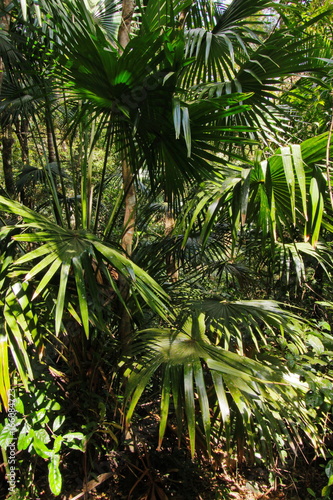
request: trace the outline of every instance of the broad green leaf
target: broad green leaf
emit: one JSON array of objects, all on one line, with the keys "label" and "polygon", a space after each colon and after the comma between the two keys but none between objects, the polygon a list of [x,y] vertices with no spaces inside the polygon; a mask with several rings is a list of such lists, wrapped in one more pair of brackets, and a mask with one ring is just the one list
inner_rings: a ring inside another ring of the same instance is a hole
[{"label": "broad green leaf", "polygon": [[19,397],[17,397],[16,400],[16,406],[15,404],[16,411],[22,415],[26,414],[25,413],[24,406],[24,404],[21,398]]},{"label": "broad green leaf", "polygon": [[0,447],[6,449],[7,449],[9,445],[13,442],[13,439],[12,428],[10,428],[8,424],[6,425],[4,425],[0,432]]},{"label": "broad green leaf", "polygon": [[307,338],[307,342],[314,350],[317,355],[323,354],[325,350],[325,348],[320,338],[314,335],[308,335]]},{"label": "broad green leaf", "polygon": [[27,449],[32,442],[34,437],[34,431],[31,429],[27,428],[24,426],[21,431],[18,437],[17,445],[17,449],[19,450],[23,450]]},{"label": "broad green leaf", "polygon": [[62,478],[59,467],[60,461],[60,456],[58,455],[53,455],[48,465],[48,477],[49,485],[51,490],[54,495],[58,495],[61,493],[62,487]]},{"label": "broad green leaf", "polygon": [[[47,431],[43,428],[34,431],[34,437],[37,437],[42,443],[47,444],[51,441],[50,437]],[[41,418],[40,420],[42,420]]]},{"label": "broad green leaf", "polygon": [[72,441],[77,439],[79,440],[83,440],[85,436],[82,433],[78,432],[70,432],[72,433],[67,433],[61,437],[68,442],[72,442]]},{"label": "broad green leaf", "polygon": [[63,436],[60,435],[55,438],[53,445],[53,452],[56,454],[60,451],[63,440]]},{"label": "broad green leaf", "polygon": [[55,419],[52,426],[52,429],[54,433],[61,427],[64,422],[66,418],[64,415],[58,415]]},{"label": "broad green leaf", "polygon": [[54,455],[53,451],[48,448],[44,443],[44,442],[39,439],[36,435],[34,435],[33,440],[33,445],[34,449],[39,456],[46,459],[50,458]]}]

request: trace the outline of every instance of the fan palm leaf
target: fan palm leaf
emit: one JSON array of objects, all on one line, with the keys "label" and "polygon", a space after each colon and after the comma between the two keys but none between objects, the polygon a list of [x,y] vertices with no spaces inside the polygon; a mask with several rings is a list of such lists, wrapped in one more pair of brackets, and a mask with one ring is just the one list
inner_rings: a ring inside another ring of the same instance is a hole
[{"label": "fan palm leaf", "polygon": [[39,276],[39,282],[35,289],[33,298],[43,293],[53,278],[60,272],[58,293],[55,309],[55,327],[56,333],[60,330],[66,296],[66,290],[68,279],[74,274],[82,323],[88,337],[89,331],[88,298],[88,289],[91,293],[90,298],[93,302],[92,310],[101,312],[100,293],[94,296],[93,292],[97,290],[96,277],[96,268],[100,270],[108,285],[119,298],[120,296],[116,279],[112,277],[111,269],[121,274],[131,283],[138,294],[162,317],[166,320],[168,313],[167,296],[153,279],[141,269],[124,256],[122,252],[108,244],[102,242],[95,236],[87,232],[71,231],[52,223],[43,216],[17,203],[1,197],[0,208],[23,218],[26,222],[18,226],[23,230],[21,234],[13,235],[15,241],[41,244],[37,248],[26,253],[16,261],[14,275],[22,273],[20,266],[24,267],[38,258],[37,264],[33,265],[26,274],[25,281],[29,281],[35,277]]},{"label": "fan palm leaf", "polygon": [[[226,8],[207,16],[210,20],[209,26],[205,28],[194,27],[189,30],[187,36],[187,52],[196,59],[185,71],[184,84],[187,88],[196,86],[201,96],[228,94],[234,92],[251,93],[251,109],[232,119],[233,123],[245,126],[256,125],[256,132],[251,136],[266,140],[276,140],[288,127],[288,111],[285,106],[279,106],[280,79],[290,75],[303,75],[308,71],[322,74],[324,66],[322,59],[322,42],[301,28],[292,32],[285,29],[275,29],[271,34],[257,21],[249,20],[250,16],[260,15],[265,8],[282,8],[278,3],[266,2],[242,2],[234,1]],[[187,15],[191,23],[191,9]],[[317,22],[315,17],[309,24]],[[207,13],[211,10],[207,5]],[[198,22],[197,15],[193,18]],[[252,30],[251,24],[256,25]]]},{"label": "fan palm leaf", "polygon": [[[178,86],[178,76],[188,63],[184,50],[184,37],[181,31],[152,32],[141,35],[131,40],[121,55],[105,36],[98,26],[91,23],[91,16],[81,3],[78,7],[73,1],[67,5],[69,12],[75,13],[76,23],[72,23],[72,17],[67,14],[67,19],[63,20],[63,29],[57,31],[61,42],[58,48],[63,55],[59,60],[64,62],[56,68],[62,83],[66,85],[68,94],[75,99],[82,99],[91,117],[98,117],[109,126],[108,131],[118,150],[123,152],[134,173],[147,168],[152,189],[163,188],[169,201],[173,198],[172,194],[180,195],[185,184],[209,176],[213,168],[213,162],[222,164],[226,161],[216,154],[217,150],[212,141],[218,140],[224,144],[246,142],[244,138],[238,139],[239,134],[251,130],[248,126],[232,126],[219,123],[231,115],[243,112],[247,105],[242,103],[250,96],[237,94],[194,102],[182,102],[181,90]],[[63,17],[63,12],[53,11],[54,22]]]},{"label": "fan palm leaf", "polygon": [[[267,438],[263,452],[263,459],[269,459],[272,455],[271,443],[274,442],[283,457],[283,446],[279,440],[281,436],[284,443],[295,442],[294,452],[300,443],[300,438],[293,424],[299,425],[310,439],[313,425],[304,403],[304,395],[308,389],[306,384],[300,382],[299,377],[290,373],[279,359],[270,358],[269,362],[255,360],[220,347],[210,342],[206,331],[206,321],[211,314],[204,303],[202,309],[184,319],[179,329],[150,329],[140,333],[134,348],[135,356],[141,354],[142,358],[135,362],[132,371],[126,384],[127,410],[126,419],[129,424],[136,406],[149,381],[157,371],[161,371],[162,381],[160,435],[161,444],[173,402],[176,412],[180,405],[184,408],[192,456],[196,451],[196,428],[201,421],[208,451],[213,440],[213,409],[218,409],[220,424],[224,430],[224,437],[227,438],[226,449],[230,447],[230,435],[231,415],[238,415],[246,437],[247,447],[253,454],[259,445],[254,437],[256,433]],[[258,313],[255,322],[259,319],[280,322],[283,314],[279,307],[264,302],[244,305],[244,312],[251,315],[254,310]],[[225,312],[215,307],[214,312],[219,318],[221,326],[225,318]],[[234,335],[238,336],[237,326],[233,325],[231,329]],[[283,421],[293,422],[288,428]],[[241,311],[241,303],[234,306]],[[244,328],[252,330],[246,322]],[[287,313],[282,322],[287,321]],[[181,435],[181,427],[177,433]]]},{"label": "fan palm leaf", "polygon": [[[2,396],[4,403],[9,382],[8,353],[9,348],[23,383],[33,376],[26,348],[29,343],[38,345],[39,325],[34,306],[38,297],[50,312],[57,336],[66,326],[67,311],[79,323],[88,338],[91,329],[108,330],[102,306],[112,303],[114,316],[118,316],[117,305],[140,315],[147,306],[166,324],[175,323],[173,328],[152,328],[139,333],[133,343],[133,360],[126,383],[126,420],[128,426],[141,397],[154,375],[161,376],[161,420],[159,442],[161,446],[170,412],[174,406],[180,437],[182,420],[186,421],[193,456],[200,427],[209,450],[220,432],[229,450],[236,427],[245,437],[250,455],[258,445],[263,456],[273,457],[273,442],[283,458],[285,444],[294,442],[294,450],[300,442],[298,427],[317,448],[320,440],[304,401],[308,388],[297,375],[289,372],[282,356],[265,356],[260,350],[266,344],[276,347],[284,336],[302,354],[307,347],[300,325],[294,315],[282,312],[276,303],[269,301],[224,301],[221,297],[193,303],[176,320],[170,310],[168,297],[151,275],[125,256],[123,251],[111,242],[110,232],[115,218],[113,211],[104,231],[99,216],[109,152],[113,146],[130,165],[136,179],[145,171],[149,191],[170,205],[176,200],[179,211],[193,184],[206,182],[183,218],[190,223],[151,248],[156,251],[156,261],[139,251],[134,257],[157,276],[160,265],[171,249],[185,266],[192,252],[198,261],[231,260],[239,235],[250,227],[262,240],[287,241],[286,249],[297,267],[301,265],[290,243],[295,227],[301,230],[314,247],[319,239],[325,195],[325,180],[318,164],[326,155],[327,134],[300,145],[284,146],[266,161],[243,159],[244,153],[271,123],[269,113],[275,118],[276,127],[282,127],[276,94],[280,88],[279,79],[299,72],[319,70],[323,64],[316,59],[311,37],[278,29],[267,37],[247,19],[271,4],[265,0],[235,0],[223,11],[213,8],[214,2],[198,1],[149,0],[138,5],[132,39],[121,53],[116,40],[119,8],[118,2],[106,2],[102,13],[100,3],[92,10],[90,1],[55,0],[41,3],[47,14],[44,26],[35,32],[53,34],[52,53],[56,64],[48,60],[45,111],[54,110],[52,97],[57,92],[81,108],[69,130],[73,133],[96,120],[98,131],[83,139],[89,148],[105,133],[105,157],[94,221],[92,214],[92,170],[88,148],[82,174],[82,226],[78,214],[73,225],[67,204],[67,225],[50,221],[43,215],[0,196],[0,209],[21,219],[13,233],[7,228],[12,244],[22,244],[19,258],[7,259],[2,271],[10,286],[1,296],[6,328],[1,337],[0,381],[5,387]],[[215,243],[216,222],[222,213],[232,248]],[[130,295],[125,303],[118,276],[129,285]],[[249,346],[255,346],[255,359],[245,355]],[[29,81],[18,98],[30,95]],[[63,211],[57,198],[59,217]],[[308,243],[302,250],[311,254]]]},{"label": "fan palm leaf", "polygon": [[[294,231],[299,230],[305,241],[310,241],[312,245],[316,246],[319,236],[322,221],[324,201],[326,197],[326,182],[323,171],[317,166],[326,158],[328,133],[307,140],[299,145],[286,146],[278,149],[274,155],[263,161],[258,160],[254,162],[252,168],[230,168],[225,170],[225,174],[219,174],[213,183],[207,183],[207,191],[199,191],[194,202],[190,202],[188,210],[185,214],[187,223],[187,230],[185,234],[185,241],[196,222],[205,213],[201,236],[204,243],[208,240],[214,224],[220,215],[226,208],[230,209],[231,216],[229,228],[235,240],[246,223],[251,224],[253,229],[265,239],[268,235],[274,240],[280,239],[285,242],[285,235],[294,240]],[[188,218],[191,213],[193,218]]]}]

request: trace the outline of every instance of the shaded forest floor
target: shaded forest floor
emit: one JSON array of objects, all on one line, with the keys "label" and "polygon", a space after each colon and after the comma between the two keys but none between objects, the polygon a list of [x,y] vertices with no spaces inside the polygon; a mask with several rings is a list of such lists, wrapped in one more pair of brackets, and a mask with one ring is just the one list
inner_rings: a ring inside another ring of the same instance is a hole
[{"label": "shaded forest floor", "polygon": [[[11,498],[18,500],[191,500],[305,500],[321,500],[321,490],[328,483],[324,468],[327,461],[322,458],[314,458],[312,449],[305,446],[298,454],[297,459],[291,456],[290,460],[283,465],[277,463],[274,472],[262,467],[239,467],[235,461],[227,461],[223,450],[214,450],[212,460],[203,457],[199,460],[192,460],[184,439],[183,448],[178,449],[175,430],[173,426],[168,427],[161,452],[156,450],[156,444],[158,440],[158,419],[156,413],[150,408],[145,410],[134,426],[134,438],[129,438],[122,449],[102,453],[101,448],[108,449],[107,435],[103,436],[98,450],[91,445],[85,454],[76,450],[63,455],[61,470],[63,481],[63,493],[56,497],[49,492],[47,460],[37,457],[34,466],[34,484],[29,493],[7,497],[7,484],[4,477],[0,472],[0,500]],[[18,471],[22,478],[25,474],[23,468],[28,466],[31,455],[20,452],[18,456]]]},{"label": "shaded forest floor", "polygon": [[[293,468],[276,469],[275,481],[270,480],[268,471],[260,467],[244,468],[238,471],[231,472],[225,472],[221,466],[218,471],[213,465],[199,466],[190,461],[184,461],[184,457],[175,453],[172,457],[153,453],[150,457],[150,467],[142,457],[128,462],[126,458],[115,455],[112,460],[114,466],[118,464],[113,473],[113,478],[86,496],[86,500],[104,500],[109,499],[116,500],[166,500],[170,499],[181,500],[211,500],[216,499],[255,500],[309,500],[315,498],[308,492],[308,488],[315,491],[317,500],[321,498],[321,490],[327,482],[323,474],[323,469],[317,461],[309,465],[304,461]],[[62,497],[62,500],[69,500],[72,496]]]},{"label": "shaded forest floor", "polygon": [[[200,464],[192,460],[186,450],[180,449],[158,451],[144,447],[139,452],[133,453],[127,451],[114,451],[100,458],[99,462],[88,465],[85,454],[79,453],[72,454],[67,462],[63,462],[62,473],[64,482],[63,493],[57,497],[51,495],[47,482],[47,464],[43,461],[39,461],[35,475],[35,485],[38,495],[14,496],[15,500],[52,500],[56,498],[62,500],[186,500],[222,500],[226,499],[243,500],[308,500],[321,498],[321,490],[327,483],[323,467],[325,460],[319,459],[310,461],[304,456],[275,470],[275,479],[267,469],[260,467],[227,468],[223,459],[210,462],[202,460]],[[0,487],[0,500],[6,499],[6,483],[3,477]],[[89,470],[86,482],[82,478],[85,470]],[[315,496],[309,493],[308,489],[314,490]]]}]

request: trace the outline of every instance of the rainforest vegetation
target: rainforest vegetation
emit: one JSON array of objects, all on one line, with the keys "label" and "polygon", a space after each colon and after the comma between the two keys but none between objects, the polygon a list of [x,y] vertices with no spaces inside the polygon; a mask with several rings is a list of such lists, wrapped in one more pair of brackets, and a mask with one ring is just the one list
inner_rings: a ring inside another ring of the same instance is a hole
[{"label": "rainforest vegetation", "polygon": [[0,8],[0,358],[0,500],[105,499],[329,499],[333,493],[333,188],[332,184],[333,130],[333,5],[331,0],[0,0]]}]

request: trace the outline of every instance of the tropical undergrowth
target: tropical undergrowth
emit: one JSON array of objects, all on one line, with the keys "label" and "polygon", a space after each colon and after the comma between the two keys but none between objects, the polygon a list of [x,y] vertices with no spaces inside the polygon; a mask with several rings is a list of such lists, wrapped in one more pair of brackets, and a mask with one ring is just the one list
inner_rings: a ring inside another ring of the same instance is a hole
[{"label": "tropical undergrowth", "polygon": [[[296,27],[280,26],[268,33],[259,16],[270,2],[233,1],[228,9],[210,9],[207,2],[149,2],[137,5],[133,15],[133,37],[122,51],[117,42],[120,6],[116,1],[94,10],[83,2],[55,1],[42,4],[43,22],[32,9],[24,19],[15,3],[5,60],[6,72],[2,85],[2,124],[13,129],[29,120],[29,148],[22,153],[23,168],[17,163],[16,192],[0,195],[1,222],[0,243],[0,302],[3,318],[0,341],[0,391],[3,413],[0,442],[6,475],[10,477],[8,450],[16,442],[16,466],[26,478],[8,498],[45,498],[85,490],[93,479],[98,485],[114,476],[109,457],[125,457],[126,467],[137,472],[126,494],[164,499],[174,491],[151,475],[150,461],[160,453],[193,469],[214,460],[220,468],[266,465],[273,469],[310,449],[312,456],[325,456],[332,429],[332,337],[331,333],[332,211],[329,182],[330,133],[324,126],[321,135],[290,137],[286,124],[292,122],[285,103],[293,97],[287,78],[306,73],[327,87],[330,63],[322,52],[322,38]],[[134,208],[128,217],[128,192],[135,186]],[[78,467],[79,483],[73,483],[71,465]],[[16,415],[14,427],[7,411],[14,403]],[[150,415],[153,430],[143,424]],[[130,232],[133,236],[130,245],[123,243]]]}]

